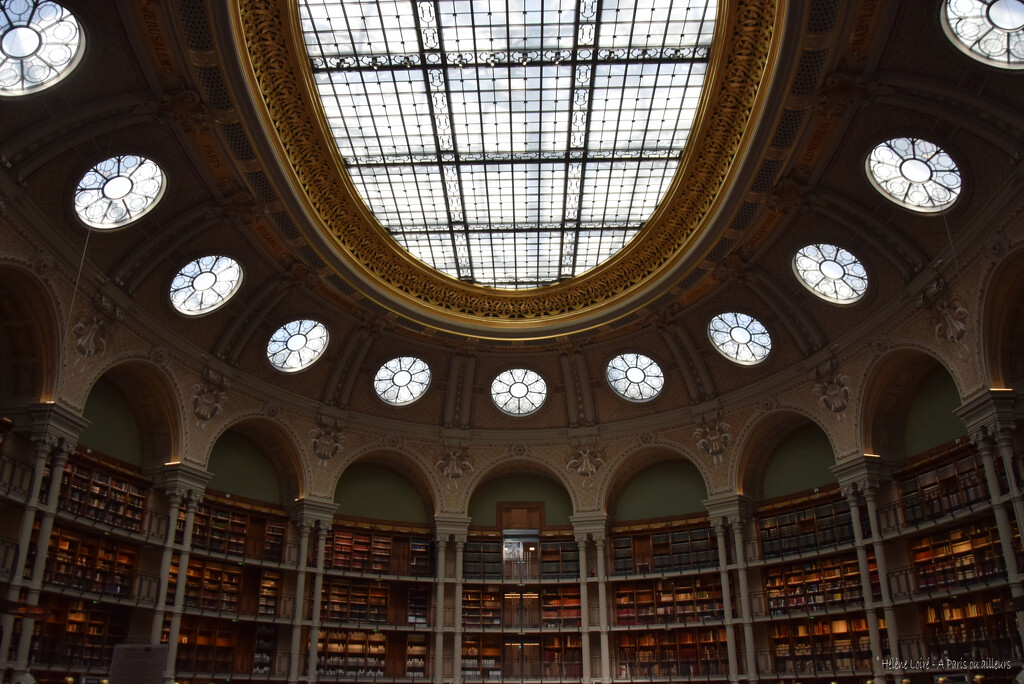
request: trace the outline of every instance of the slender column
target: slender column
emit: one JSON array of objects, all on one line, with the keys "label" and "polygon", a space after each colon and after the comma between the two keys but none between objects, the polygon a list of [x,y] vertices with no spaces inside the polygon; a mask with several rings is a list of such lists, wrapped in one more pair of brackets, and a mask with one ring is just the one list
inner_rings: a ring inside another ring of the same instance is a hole
[{"label": "slender column", "polygon": [[321,617],[321,603],[320,598],[322,590],[325,560],[325,550],[327,537],[330,531],[330,523],[325,521],[318,521],[316,530],[317,550],[313,589],[312,613],[311,617],[309,653],[307,663],[307,676],[314,682],[317,678],[317,664],[319,641],[319,632]]},{"label": "slender column", "polygon": [[463,633],[462,616],[463,570],[464,547],[466,540],[466,535],[455,535],[456,557],[454,603],[455,625],[454,623],[453,671],[452,675],[453,681],[457,684],[462,681],[461,667],[462,663],[462,637]]},{"label": "slender column", "polygon": [[581,636],[582,682],[591,682],[590,643],[590,630],[589,607],[587,553],[586,555],[588,534],[578,534],[574,536],[578,547],[581,620],[580,632]]},{"label": "slender column", "polygon": [[[305,581],[307,572],[309,537],[314,522],[308,520],[302,520],[297,523],[299,535],[299,545],[298,556],[296,560],[296,578],[295,599],[293,608],[288,677],[288,683],[298,682],[300,668],[302,624],[305,618]],[[315,594],[312,601],[319,603]]]},{"label": "slender column", "polygon": [[995,440],[996,452],[1000,456],[1007,481],[1018,532],[1024,534],[1024,497],[1018,484],[1014,465],[1016,457],[1013,446],[1013,436],[1009,429],[1001,425],[996,428]]},{"label": "slender column", "polygon": [[[1013,542],[1013,534],[1003,498],[1000,493],[999,484],[994,461],[994,443],[987,429],[983,427],[971,437],[981,456],[1000,539],[1006,573],[1014,606],[1020,606],[1024,601],[1024,589],[1022,589]],[[1015,609],[1018,635],[1024,649],[1024,610]]]},{"label": "slender column", "polygon": [[167,527],[162,552],[158,592],[156,598],[156,606],[151,627],[149,643],[155,645],[159,644],[167,608],[166,599],[169,583],[171,562],[173,558],[174,542],[178,517],[182,499],[181,491],[171,490],[168,494],[168,502]]},{"label": "slender column", "polygon": [[887,557],[881,538],[881,530],[878,516],[877,503],[877,486],[870,485],[865,487],[863,492],[868,516],[877,571],[880,582],[881,604],[886,624],[886,631],[889,647],[889,653],[881,654],[883,658],[898,652],[899,644],[899,634],[895,609],[891,596],[891,591],[888,581]]},{"label": "slender column", "polygon": [[[842,492],[849,505],[858,562],[858,569],[861,582],[861,592],[865,608],[869,635],[869,643],[872,656],[874,677],[876,682],[886,681],[886,671],[882,664],[883,659],[889,655],[882,652],[880,636],[877,620],[866,545],[863,533],[860,514],[860,505],[856,487],[850,486],[843,488]],[[880,580],[887,575],[880,575]]]},{"label": "slender column", "polygon": [[756,655],[747,571],[745,554],[743,530],[744,520],[737,518],[732,523],[734,547],[734,553],[737,564],[737,572],[739,583],[739,599],[738,603],[743,626],[746,663],[746,674],[749,682],[758,682],[756,662]]},{"label": "slender column", "polygon": [[[56,441],[45,436],[35,441],[35,462],[24,508],[22,514],[16,553],[6,594],[7,604],[14,604],[20,601],[21,590],[25,583],[21,571],[26,565],[28,558],[34,524],[39,506],[40,492],[50,451],[58,447]],[[0,658],[6,660],[9,651],[15,620],[14,615],[8,612],[3,614],[0,620]],[[61,473],[51,475],[59,480]]]},{"label": "slender column", "polygon": [[[62,479],[61,475],[72,449],[71,445],[61,437],[51,452],[49,489],[46,493],[45,503],[41,508],[42,513],[36,540],[35,555],[25,603],[31,606],[38,605],[52,528]],[[26,616],[22,621],[14,669],[16,673],[27,672],[35,619]],[[16,569],[11,575],[18,575]]]},{"label": "slender column", "polygon": [[738,665],[735,635],[733,625],[733,616],[730,581],[727,564],[726,527],[724,520],[719,517],[714,523],[712,528],[716,539],[719,561],[719,571],[722,593],[724,620],[723,620],[726,631],[728,666],[730,681],[735,682],[738,678]]},{"label": "slender column", "polygon": [[438,535],[436,541],[436,571],[435,596],[433,681],[441,683],[443,676],[444,630],[447,626],[444,617],[444,604],[446,569],[446,548],[448,535]]},{"label": "slender column", "polygon": [[178,573],[168,639],[168,652],[164,675],[164,684],[171,684],[174,680],[176,665],[176,656],[187,581],[187,570],[189,561],[195,515],[198,505],[198,497],[195,492],[189,491],[184,498],[186,514],[182,542],[182,548],[178,560]]},{"label": "slender column", "polygon": [[604,684],[610,682],[612,678],[612,671],[609,641],[609,614],[607,594],[607,586],[605,540],[603,536],[595,536],[595,542],[597,557],[598,596],[601,660],[602,667],[601,680]]}]

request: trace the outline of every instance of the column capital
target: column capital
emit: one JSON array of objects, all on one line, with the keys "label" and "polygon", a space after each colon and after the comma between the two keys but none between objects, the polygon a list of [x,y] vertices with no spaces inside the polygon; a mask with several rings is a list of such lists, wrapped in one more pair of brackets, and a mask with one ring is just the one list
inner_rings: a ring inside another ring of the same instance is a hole
[{"label": "column capital", "polygon": [[434,523],[436,537],[439,542],[447,541],[451,536],[460,537],[464,540],[468,533],[468,529],[471,519],[467,516],[456,514],[446,514],[442,513],[435,516]]},{"label": "column capital", "polygon": [[311,527],[318,525],[329,527],[333,523],[334,515],[338,505],[333,501],[319,497],[307,496],[293,501],[285,507],[291,520],[297,524],[307,524]]},{"label": "column capital", "polygon": [[176,491],[182,501],[197,501],[202,498],[207,484],[213,475],[205,470],[195,465],[183,462],[165,464],[145,474],[154,481],[155,487],[167,495],[172,491]]},{"label": "column capital", "polygon": [[844,497],[847,496],[847,492],[851,487],[856,491],[865,492],[872,489],[877,489],[883,481],[887,479],[896,466],[876,454],[858,454],[854,453],[843,458],[830,468],[837,480]]},{"label": "column capital", "polygon": [[595,539],[605,536],[607,529],[607,514],[600,512],[588,512],[570,516],[570,522],[572,523],[574,535],[578,538],[581,536],[585,539],[589,536]]},{"label": "column capital", "polygon": [[755,506],[753,500],[742,494],[735,492],[724,492],[709,496],[703,503],[709,514],[710,519],[713,526],[723,522],[733,525],[741,525],[752,517]]},{"label": "column capital", "polygon": [[983,431],[993,437],[1004,431],[1012,431],[1016,425],[1015,405],[1017,401],[1017,394],[1014,390],[1006,389],[988,389],[977,393],[965,401],[954,412],[964,423],[968,433],[973,436],[977,433]]},{"label": "column capital", "polygon": [[14,432],[28,437],[36,444],[54,445],[61,439],[72,445],[76,445],[82,431],[88,426],[89,422],[76,411],[62,404],[55,402],[46,402],[5,410],[5,414],[12,422],[11,428]]}]

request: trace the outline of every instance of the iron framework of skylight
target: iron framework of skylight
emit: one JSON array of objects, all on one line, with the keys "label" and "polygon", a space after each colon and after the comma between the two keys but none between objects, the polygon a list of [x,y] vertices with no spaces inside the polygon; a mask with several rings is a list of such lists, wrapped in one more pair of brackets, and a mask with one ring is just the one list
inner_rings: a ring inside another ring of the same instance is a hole
[{"label": "iron framework of skylight", "polygon": [[505,289],[532,288],[578,276],[616,253],[647,221],[671,182],[695,116],[708,63],[717,0],[378,0],[299,0],[300,18],[314,77],[332,131],[351,178],[374,215],[404,249],[436,269],[464,281]]}]

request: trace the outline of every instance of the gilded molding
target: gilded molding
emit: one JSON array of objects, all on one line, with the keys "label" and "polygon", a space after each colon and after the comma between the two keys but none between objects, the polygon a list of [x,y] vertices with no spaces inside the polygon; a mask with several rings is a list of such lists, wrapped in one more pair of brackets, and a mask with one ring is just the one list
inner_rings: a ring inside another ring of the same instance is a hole
[{"label": "gilded molding", "polygon": [[678,264],[709,225],[763,105],[759,96],[764,77],[779,49],[773,38],[778,13],[775,0],[739,0],[720,16],[701,114],[679,171],[662,204],[635,240],[608,262],[570,281],[528,291],[505,291],[464,283],[433,270],[405,253],[370,215],[344,171],[334,143],[327,134],[308,63],[299,44],[295,0],[236,0],[239,45],[252,86],[261,94],[266,114],[286,164],[305,197],[300,197],[328,240],[358,275],[374,283],[402,306],[425,314],[433,326],[460,332],[464,324],[529,336],[545,336],[544,328],[555,323],[573,324],[598,312],[614,314],[615,304],[642,291]]}]

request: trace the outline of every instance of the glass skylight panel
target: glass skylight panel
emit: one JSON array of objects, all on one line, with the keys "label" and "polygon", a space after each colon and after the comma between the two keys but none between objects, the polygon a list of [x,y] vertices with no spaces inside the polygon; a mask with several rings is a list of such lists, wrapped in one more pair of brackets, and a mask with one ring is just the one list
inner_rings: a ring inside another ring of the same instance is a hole
[{"label": "glass skylight panel", "polygon": [[894,138],[878,145],[871,152],[866,161],[866,170],[871,181],[882,194],[894,202],[915,211],[927,213],[942,211],[951,205],[958,197],[962,182],[958,167],[949,154],[933,143],[919,138]]},{"label": "glass skylight panel", "polygon": [[460,280],[509,289],[537,287],[580,275],[616,253],[644,225],[672,180],[697,110],[714,30],[716,1],[648,0],[598,3],[594,0],[527,0],[514,3],[480,0],[357,2],[353,0],[300,0],[300,20],[326,116],[354,184],[380,223],[416,258]]},{"label": "glass skylight panel", "polygon": [[82,54],[83,37],[79,24],[71,13],[56,2],[18,0],[0,3],[0,96],[25,95],[53,85],[71,72]]},{"label": "glass skylight panel", "polygon": [[979,61],[998,67],[1010,69],[1024,69],[1024,3],[1020,0],[946,0],[942,16],[943,28],[956,46]]},{"label": "glass skylight panel", "polygon": [[656,397],[661,391],[664,385],[664,374],[659,365],[646,355],[635,353],[626,353],[617,356],[610,360],[606,369],[606,378],[613,390],[625,399],[635,402],[646,402]]},{"label": "glass skylight panel", "polygon": [[821,298],[837,304],[849,304],[857,301],[866,293],[868,282],[867,274],[863,265],[856,256],[844,248],[829,244],[822,243],[808,245],[798,250],[793,259],[793,269],[802,284]]},{"label": "glass skylight panel", "polygon": [[329,334],[325,326],[316,320],[299,319],[286,324],[275,331],[268,342],[267,355],[269,362],[278,370],[284,372],[297,372],[307,367],[316,361],[325,349],[329,340]]},{"label": "glass skylight panel", "polygon": [[390,360],[381,366],[374,379],[374,389],[381,400],[391,405],[400,406],[414,402],[425,392],[429,385],[431,377],[430,367],[423,361],[414,357],[399,357]]},{"label": "glass skylight panel", "polygon": [[547,390],[545,381],[533,370],[516,368],[503,371],[492,381],[491,390],[492,399],[497,408],[503,412],[512,415],[528,415],[538,410],[545,401]]},{"label": "glass skylight panel", "polygon": [[741,365],[756,365],[765,360],[770,352],[772,344],[770,335],[765,327],[756,319],[746,314],[737,312],[727,312],[715,316],[708,324],[708,335],[716,350],[727,358]]},{"label": "glass skylight panel", "polygon": [[164,192],[164,175],[159,166],[151,160],[134,155],[119,155],[100,162],[91,168],[80,180],[75,191],[74,201],[76,213],[85,224],[95,229],[108,230],[124,226],[140,218],[154,208]]}]

